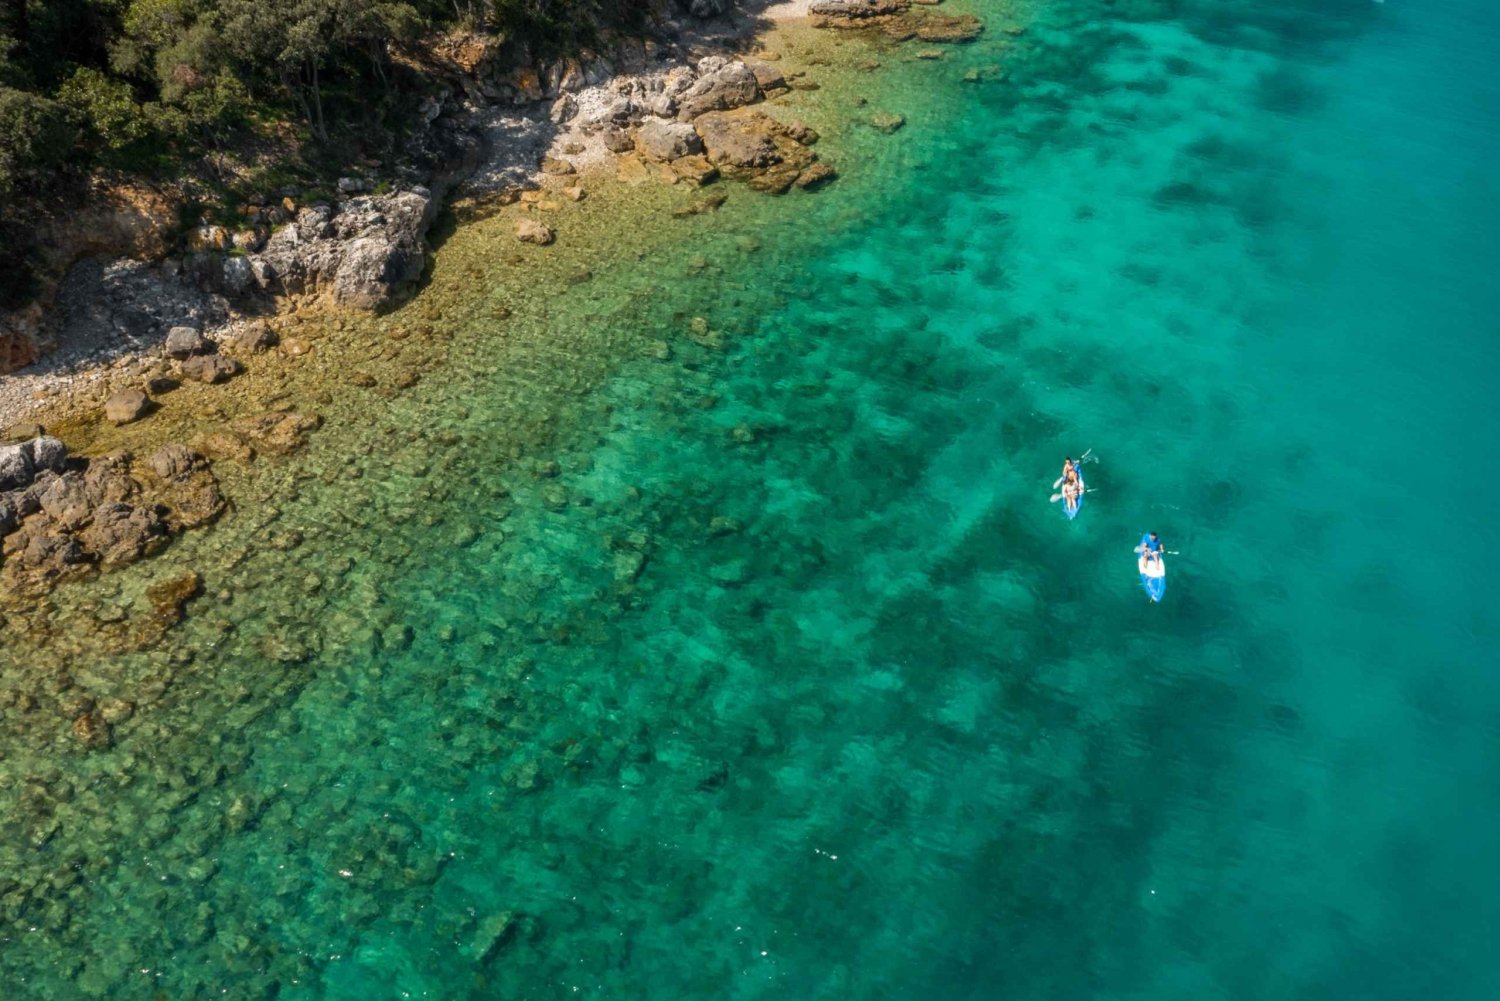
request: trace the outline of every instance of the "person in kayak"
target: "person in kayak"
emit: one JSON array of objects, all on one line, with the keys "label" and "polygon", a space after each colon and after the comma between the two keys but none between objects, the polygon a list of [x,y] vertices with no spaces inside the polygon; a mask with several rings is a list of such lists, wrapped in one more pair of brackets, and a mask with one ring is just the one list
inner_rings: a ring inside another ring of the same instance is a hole
[{"label": "person in kayak", "polygon": [[1062,489],[1065,505],[1069,513],[1076,510],[1083,491],[1082,482],[1077,475],[1076,469],[1069,469],[1071,477],[1065,477]]},{"label": "person in kayak", "polygon": [[1164,576],[1165,572],[1163,559],[1159,551],[1150,550],[1144,547],[1140,547],[1140,555],[1138,559],[1138,570],[1143,577],[1157,578]]},{"label": "person in kayak", "polygon": [[1147,540],[1144,542],[1140,548],[1143,552],[1148,552],[1154,554],[1159,557],[1163,550],[1162,544],[1158,537],[1157,533],[1153,531],[1149,533]]}]

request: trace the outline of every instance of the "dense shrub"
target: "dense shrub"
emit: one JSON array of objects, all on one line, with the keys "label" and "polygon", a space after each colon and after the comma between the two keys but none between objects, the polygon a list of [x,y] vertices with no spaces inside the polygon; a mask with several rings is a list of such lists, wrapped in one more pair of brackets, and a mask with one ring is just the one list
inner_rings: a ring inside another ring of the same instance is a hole
[{"label": "dense shrub", "polygon": [[11,88],[0,88],[0,194],[8,194],[20,187],[41,185],[70,155],[79,135],[64,104],[39,95]]}]

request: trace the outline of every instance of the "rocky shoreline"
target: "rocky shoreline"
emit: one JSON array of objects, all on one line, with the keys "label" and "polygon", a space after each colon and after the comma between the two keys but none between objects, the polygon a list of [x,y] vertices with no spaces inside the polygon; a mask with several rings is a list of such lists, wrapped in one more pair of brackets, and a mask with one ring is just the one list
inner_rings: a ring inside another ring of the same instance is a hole
[{"label": "rocky shoreline", "polygon": [[[838,175],[813,149],[819,136],[803,123],[769,114],[759,106],[814,83],[778,68],[779,56],[754,42],[768,20],[810,16],[818,27],[874,29],[893,41],[963,42],[979,34],[977,19],[940,16],[904,0],[830,0],[785,4],[748,17],[710,0],[696,0],[686,21],[666,23],[663,40],[622,43],[607,57],[591,53],[542,65],[520,64],[497,38],[457,39],[443,50],[450,92],[424,105],[425,130],[394,178],[340,177],[337,198],[301,204],[297,190],[264,191],[237,208],[244,227],[199,226],[178,253],[144,240],[157,259],[86,257],[68,269],[49,312],[33,306],[0,319],[0,335],[14,360],[57,345],[28,367],[0,379],[0,468],[18,471],[0,479],[0,578],[15,594],[34,593],[90,569],[127,563],[160,550],[176,532],[208,523],[224,509],[211,463],[294,449],[320,418],[279,408],[234,422],[233,428],[158,447],[143,461],[120,449],[89,459],[72,457],[43,424],[149,421],[183,382],[218,384],[233,380],[249,367],[294,359],[310,350],[294,328],[302,311],[382,312],[411,292],[427,269],[429,231],[445,203],[485,212],[516,205],[516,240],[545,247],[558,237],[549,215],[561,199],[580,200],[598,171],[631,183],[709,185],[723,178],[769,194],[816,189]],[[711,211],[725,196],[712,194],[680,211]]]}]

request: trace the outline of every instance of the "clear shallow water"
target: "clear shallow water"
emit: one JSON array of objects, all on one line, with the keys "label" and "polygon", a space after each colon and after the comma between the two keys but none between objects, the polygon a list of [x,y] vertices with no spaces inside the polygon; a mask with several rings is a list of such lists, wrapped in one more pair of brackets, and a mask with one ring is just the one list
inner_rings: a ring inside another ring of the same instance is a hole
[{"label": "clear shallow water", "polygon": [[[69,915],[31,905],[36,931],[6,941],[0,960],[23,996],[433,997],[1163,998],[1492,997],[1497,817],[1493,598],[1479,562],[1496,540],[1480,504],[1447,488],[1456,467],[1487,488],[1500,225],[1493,14],[1472,5],[1047,5],[1019,41],[998,34],[937,67],[888,62],[868,93],[911,120],[894,138],[840,126],[850,85],[826,88],[806,112],[855,169],[816,200],[731,200],[690,246],[609,271],[562,298],[494,289],[450,308],[452,371],[358,428],[321,431],[313,459],[338,470],[347,451],[362,475],[306,478],[271,532],[303,532],[299,548],[251,554],[178,630],[200,653],[163,700],[159,730],[128,730],[110,753],[62,760],[73,791],[43,852],[72,853],[81,879],[53,878]],[[1061,455],[1093,447],[1096,495],[1071,525],[1046,500]],[[1177,550],[1165,604],[1147,607],[1129,549],[1147,527]],[[479,226],[444,247],[450,271],[497,253]],[[553,373],[587,350],[610,364],[569,387]],[[1009,83],[961,84],[965,66],[1004,63]],[[151,676],[162,661],[136,655],[93,668]],[[180,543],[172,559],[209,559],[212,534]],[[509,329],[488,321],[494,297],[517,310]],[[461,436],[459,452],[435,449],[432,428]]]}]

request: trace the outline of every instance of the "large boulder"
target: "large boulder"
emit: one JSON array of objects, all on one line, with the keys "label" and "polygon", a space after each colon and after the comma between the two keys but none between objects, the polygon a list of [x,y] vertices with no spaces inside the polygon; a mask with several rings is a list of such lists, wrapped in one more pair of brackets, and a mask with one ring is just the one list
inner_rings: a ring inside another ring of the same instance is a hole
[{"label": "large boulder", "polygon": [[716,57],[708,57],[700,63],[701,76],[678,99],[678,120],[690,121],[707,112],[732,109],[754,103],[761,96],[754,72],[742,62],[724,62]]},{"label": "large boulder", "polygon": [[815,139],[815,134],[798,123],[787,126],[755,108],[742,108],[731,111],[708,113],[693,122],[703,140],[709,160],[728,178],[742,180],[754,189],[779,194],[796,185],[806,188],[818,187],[835,176],[831,168],[817,164],[816,154],[797,138]]},{"label": "large boulder", "polygon": [[650,121],[641,127],[635,136],[635,148],[644,155],[655,160],[669,161],[703,152],[703,144],[693,126],[684,122]]},{"label": "large boulder", "polygon": [[137,389],[124,389],[116,392],[105,402],[104,411],[106,419],[117,425],[123,425],[134,421],[145,415],[149,408],[151,402],[144,392]]},{"label": "large boulder", "polygon": [[763,168],[779,162],[780,158],[772,133],[774,121],[764,114],[740,115],[714,112],[703,115],[693,123],[701,138],[709,160],[716,165],[746,168]]},{"label": "large boulder", "polygon": [[247,259],[255,284],[284,295],[326,291],[338,306],[372,311],[392,299],[422,274],[426,261],[425,235],[438,206],[425,187],[379,195],[361,195],[345,201],[337,212],[325,203],[302,207],[295,223],[277,230],[260,253]]}]

